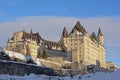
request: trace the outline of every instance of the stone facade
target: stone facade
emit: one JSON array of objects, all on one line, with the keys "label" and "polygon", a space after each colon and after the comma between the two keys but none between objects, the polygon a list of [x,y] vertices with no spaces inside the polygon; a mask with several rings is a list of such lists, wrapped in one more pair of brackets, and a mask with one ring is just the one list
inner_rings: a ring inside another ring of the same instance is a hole
[{"label": "stone facade", "polygon": [[68,59],[72,61],[73,65],[73,68],[77,68],[81,69],[82,67],[85,68],[85,66],[93,64],[98,66],[101,67],[106,68],[106,54],[105,52],[106,50],[104,46],[104,38],[100,28],[99,29],[97,37],[94,32],[93,34],[92,32],[92,36],[91,34],[90,36],[80,23],[79,21],[78,21],[68,36],[68,33],[66,27],[64,28],[62,36],[60,42],[64,44],[65,46],[66,48],[67,46],[67,51],[70,52],[71,52],[71,54],[69,53],[67,55]]},{"label": "stone facade", "polygon": [[46,67],[37,66],[35,65],[27,64],[19,62],[9,61],[0,60],[0,75],[7,74],[7,75],[22,76],[27,75],[34,74],[38,75],[43,74],[47,75],[52,76],[55,74],[54,71],[54,69]]},{"label": "stone facade", "polygon": [[64,57],[64,59],[67,55],[66,49],[65,46],[59,43],[51,41],[49,41],[42,39],[40,35],[38,34],[40,33],[32,33],[32,31],[29,33],[28,33],[24,31],[20,31],[15,33],[14,34],[12,38],[8,40],[7,45],[7,50],[11,50],[12,51],[21,53],[25,55],[28,55],[32,57],[37,58],[38,53],[39,55],[38,51],[39,49],[42,56],[43,50],[45,50],[49,58],[50,57]]},{"label": "stone facade", "polygon": [[29,55],[36,58],[37,56],[38,51],[40,42],[41,41],[40,38],[41,38],[38,33],[33,34],[31,33],[27,33],[23,31],[18,32],[14,33],[13,37],[9,40],[8,39],[7,45],[7,49],[12,51],[19,52],[25,55]]},{"label": "stone facade", "polygon": [[79,21],[78,21],[70,33],[69,35],[65,26],[60,40],[61,41],[57,42],[50,41],[40,38],[42,37],[38,34],[40,33],[34,33],[33,34],[32,29],[30,33],[26,33],[25,31],[15,32],[12,38],[8,40],[7,45],[7,49],[10,50],[14,51],[19,52],[25,55],[29,55],[36,58],[38,54],[38,50],[40,50],[40,53],[43,53],[43,50],[46,50],[48,57],[63,57],[63,59],[68,60],[70,62],[72,62],[72,68],[77,69],[83,69],[87,66],[93,64],[91,65],[96,65],[98,67],[106,68],[106,50],[104,46],[104,37],[100,28],[99,29],[97,37],[96,35],[93,31],[92,35],[89,35],[88,33],[83,27],[80,23]]}]

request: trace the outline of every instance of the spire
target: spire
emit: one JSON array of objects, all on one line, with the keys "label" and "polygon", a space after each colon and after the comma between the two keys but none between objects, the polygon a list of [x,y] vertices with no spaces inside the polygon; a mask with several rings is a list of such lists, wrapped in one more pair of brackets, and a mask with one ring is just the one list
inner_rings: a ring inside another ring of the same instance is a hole
[{"label": "spire", "polygon": [[31,28],[30,34],[32,34],[33,33]]},{"label": "spire", "polygon": [[102,32],[99,26],[98,35],[99,36],[103,36]]},{"label": "spire", "polygon": [[97,38],[95,33],[93,32],[91,36],[92,41],[94,38],[97,42]]},{"label": "spire", "polygon": [[104,38],[100,28],[99,28],[97,37],[98,39],[98,41],[100,45],[104,45]]},{"label": "spire", "polygon": [[66,27],[64,27],[62,35],[64,38],[68,37],[68,33]]}]

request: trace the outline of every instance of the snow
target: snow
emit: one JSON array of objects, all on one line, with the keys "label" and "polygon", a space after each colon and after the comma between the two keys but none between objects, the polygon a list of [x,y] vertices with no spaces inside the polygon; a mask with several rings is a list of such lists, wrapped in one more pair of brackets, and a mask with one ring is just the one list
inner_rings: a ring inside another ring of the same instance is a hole
[{"label": "snow", "polygon": [[19,59],[22,60],[26,61],[31,59],[32,60],[38,65],[41,65],[39,59],[30,57],[30,56],[23,55],[22,53],[15,52],[7,50],[5,50],[5,54],[6,52],[9,56],[10,57],[14,57]]},{"label": "snow", "polygon": [[[112,73],[99,72],[91,74],[82,75],[68,76],[62,76],[64,77],[58,76],[54,76],[40,75],[36,75],[32,74],[28,76],[27,75],[23,76],[18,76],[4,75],[0,75],[0,80],[120,80],[120,69]],[[42,59],[32,58],[28,56],[26,56],[20,53],[10,51],[6,50],[4,50],[1,48],[0,47],[0,51],[4,51],[6,53],[11,57],[20,58],[18,59],[26,60],[30,59],[30,58],[34,60],[37,64],[37,65],[41,65],[40,62],[41,61],[49,62],[51,61],[47,61]],[[56,64],[58,63],[53,63]]]},{"label": "snow", "polygon": [[5,54],[6,52],[9,56],[10,57],[14,57],[22,60],[26,60],[26,57],[20,53],[15,52],[7,50],[5,50]]},{"label": "snow", "polygon": [[35,58],[28,56],[26,56],[21,53],[11,51],[7,50],[5,50],[5,54],[6,53],[10,56],[8,57],[13,57],[17,58],[21,60],[24,60],[25,61],[30,59],[34,61],[36,64],[40,66],[42,64],[39,62],[43,61],[44,62],[51,63],[61,66],[61,64],[54,62],[49,61],[42,59]]},{"label": "snow", "polygon": [[35,58],[28,56],[24,55],[21,53],[11,51],[7,50],[4,50],[5,53],[8,54],[9,57],[14,57],[24,61],[30,60],[30,59],[34,61],[37,65],[41,66],[41,62],[40,64],[41,61],[44,62],[55,64],[61,66],[61,64],[55,62],[49,61],[42,59]]},{"label": "snow", "polygon": [[42,75],[38,75],[30,74],[28,77],[27,75],[23,76],[18,76],[4,75],[0,75],[0,80],[120,80],[120,69],[112,73],[110,73],[100,72],[91,74],[83,75],[76,75],[72,77],[70,76],[66,76],[62,77],[58,76],[52,76]]}]

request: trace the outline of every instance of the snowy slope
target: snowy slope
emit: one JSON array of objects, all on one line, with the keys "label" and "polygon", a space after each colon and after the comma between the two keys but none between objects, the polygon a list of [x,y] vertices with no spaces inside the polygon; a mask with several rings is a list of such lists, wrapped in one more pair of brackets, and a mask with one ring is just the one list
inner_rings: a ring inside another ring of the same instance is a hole
[{"label": "snowy slope", "polygon": [[14,57],[19,59],[22,60],[26,61],[30,59],[34,61],[36,61],[34,62],[38,65],[41,65],[39,59],[33,58],[29,57],[31,56],[26,56],[21,53],[13,52],[14,51],[5,50],[5,54],[6,52],[9,56],[10,57]]},{"label": "snowy slope", "polygon": [[0,80],[120,80],[120,69],[112,73],[107,73],[101,72],[93,74],[88,74],[83,76],[79,75],[73,76],[74,77],[67,76],[63,77],[55,76],[39,75],[36,75],[32,74],[28,76],[25,75],[24,77],[16,76],[4,75],[0,75]]},{"label": "snowy slope", "polygon": [[26,60],[26,57],[23,55],[19,53],[7,50],[5,50],[5,54],[6,52],[10,57],[14,57],[22,60]]},{"label": "snowy slope", "polygon": [[61,65],[60,63],[59,65],[59,63],[46,60],[42,59],[34,58],[33,57],[31,58],[30,56],[26,56],[21,53],[11,51],[7,50],[5,50],[5,54],[6,52],[9,56],[10,57],[14,57],[19,59],[22,60],[26,61],[27,60],[32,59],[37,65],[41,65],[40,61],[41,62],[42,61],[43,62],[50,63],[58,65],[62,66]]},{"label": "snowy slope", "polygon": [[[77,75],[72,77],[68,76],[63,77],[55,76],[40,75],[34,75],[32,74],[28,76],[22,76],[24,77],[16,76],[4,75],[0,75],[0,80],[59,80],[57,79],[61,80],[65,79],[63,80],[120,80],[120,69],[112,73],[99,72],[92,74],[88,74],[83,76],[81,75]],[[25,60],[30,58],[29,56],[25,56],[20,53],[13,52],[11,51],[5,50],[6,53],[11,57],[15,57],[20,59]],[[40,65],[39,61],[45,61],[41,59],[37,59],[33,58],[31,59],[35,59],[33,60],[37,62],[36,63]],[[3,51],[2,48],[1,51]]]}]

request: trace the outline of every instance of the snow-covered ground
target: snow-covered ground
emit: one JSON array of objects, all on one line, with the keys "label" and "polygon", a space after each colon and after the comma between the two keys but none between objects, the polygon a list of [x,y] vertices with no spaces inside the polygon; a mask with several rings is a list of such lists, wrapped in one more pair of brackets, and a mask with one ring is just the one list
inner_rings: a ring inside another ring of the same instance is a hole
[{"label": "snow-covered ground", "polygon": [[77,75],[72,77],[68,76],[61,77],[57,76],[53,76],[41,75],[36,75],[32,74],[28,76],[26,75],[22,77],[18,76],[3,75],[0,75],[0,80],[120,80],[120,69],[112,73],[108,73],[100,72],[92,74],[88,74],[83,76],[81,75]]},{"label": "snow-covered ground", "polygon": [[30,59],[34,61],[36,64],[40,66],[41,65],[39,59],[33,58],[29,56],[26,56],[21,53],[11,51],[7,50],[4,50],[7,55],[8,53],[9,57],[13,57],[17,58],[21,60],[24,60],[25,61]]},{"label": "snow-covered ground", "polygon": [[42,59],[35,58],[28,56],[26,56],[21,53],[11,51],[7,50],[4,50],[5,53],[8,54],[9,57],[12,57],[17,58],[24,61],[31,59],[37,64],[37,65],[42,66],[40,62],[42,61],[43,62],[50,63],[58,65],[62,66],[61,65],[60,63],[59,65],[59,63],[46,60]]},{"label": "snow-covered ground", "polygon": [[[112,73],[110,73],[98,72],[93,74],[89,74],[82,76],[84,75],[77,75],[72,77],[70,76],[58,77],[60,76],[54,76],[40,75],[36,75],[32,74],[28,76],[27,75],[23,76],[16,76],[4,75],[0,75],[0,80],[120,80],[120,69]],[[3,51],[9,55],[11,57],[19,58],[20,59],[25,60],[30,58],[29,56],[25,56],[19,53],[14,52],[6,50],[4,50],[1,48],[0,47],[0,52]],[[39,62],[44,60],[40,59],[36,59],[32,58],[37,64],[37,65],[41,65]]]}]

